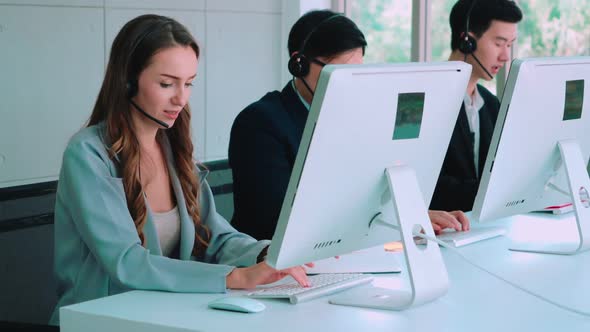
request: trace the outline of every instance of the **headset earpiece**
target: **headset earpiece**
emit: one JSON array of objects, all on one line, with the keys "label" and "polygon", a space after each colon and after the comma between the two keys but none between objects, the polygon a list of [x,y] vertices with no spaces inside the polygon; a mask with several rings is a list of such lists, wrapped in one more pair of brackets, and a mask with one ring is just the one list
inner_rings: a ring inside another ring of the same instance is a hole
[{"label": "headset earpiece", "polygon": [[476,39],[469,35],[470,27],[470,22],[472,13],[475,6],[478,0],[473,0],[466,14],[466,23],[465,30],[460,35],[459,49],[462,53],[466,55],[473,54],[477,48],[477,44]]},{"label": "headset earpiece", "polygon": [[477,48],[477,44],[476,39],[471,36],[466,32],[463,32],[460,37],[459,50],[464,54],[470,54],[474,53]]},{"label": "headset earpiece", "polygon": [[289,60],[288,65],[288,69],[291,75],[295,77],[302,77],[306,76],[309,72],[310,68],[310,64],[308,59],[302,53],[296,52],[298,53],[293,54]]},{"label": "headset earpiece", "polygon": [[338,17],[343,16],[342,14],[333,14],[333,15],[325,19],[316,25],[307,35],[304,39],[298,51],[293,54],[290,58],[288,62],[288,69],[291,75],[298,78],[302,78],[308,74],[310,70],[310,60],[305,56],[305,52],[309,41],[319,28],[324,25],[328,22]]},{"label": "headset earpiece", "polygon": [[132,98],[137,95],[138,89],[137,81],[133,80],[131,81],[129,81],[126,86],[127,90],[128,98]]},{"label": "headset earpiece", "polygon": [[[162,17],[162,21],[155,22],[152,26],[145,30],[143,34],[139,35],[134,44],[131,48],[129,52],[129,57],[132,58],[139,47],[147,38],[167,25],[171,24],[175,21],[169,18]],[[126,86],[127,90],[128,98],[132,98],[137,95],[138,91],[138,84],[137,79],[132,79],[127,82]],[[129,72],[127,76],[131,75]]]}]

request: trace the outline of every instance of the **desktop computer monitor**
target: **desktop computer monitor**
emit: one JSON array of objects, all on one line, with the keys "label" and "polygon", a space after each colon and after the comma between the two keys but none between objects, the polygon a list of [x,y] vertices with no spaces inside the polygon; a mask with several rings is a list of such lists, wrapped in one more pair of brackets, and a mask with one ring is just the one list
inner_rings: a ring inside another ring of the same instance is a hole
[{"label": "desktop computer monitor", "polygon": [[[383,64],[375,65],[327,65],[321,72],[274,236],[267,255],[267,263],[277,268],[283,268],[347,253],[397,240],[400,234],[379,222],[384,220],[388,224],[423,228],[427,234],[434,236],[426,208],[429,204],[461,105],[471,71],[471,66],[462,62]],[[447,286],[446,271],[437,245],[428,245],[425,251],[416,247],[412,240],[412,231],[403,232],[402,226],[401,236],[404,241],[407,264],[416,263],[434,270],[434,274],[441,272],[439,294]],[[417,283],[436,288],[431,275],[414,273],[413,278]],[[408,257],[408,251],[417,257]]]},{"label": "desktop computer monitor", "polygon": [[568,202],[573,203],[579,237],[570,243],[523,244],[510,249],[561,254],[571,254],[590,248],[590,199],[589,195],[590,185],[586,168],[590,151],[590,75],[590,57],[555,57],[551,58],[540,58],[518,59],[513,62],[508,78],[491,144],[474,204],[472,217],[481,221],[493,220],[503,217],[542,209],[549,206]]}]

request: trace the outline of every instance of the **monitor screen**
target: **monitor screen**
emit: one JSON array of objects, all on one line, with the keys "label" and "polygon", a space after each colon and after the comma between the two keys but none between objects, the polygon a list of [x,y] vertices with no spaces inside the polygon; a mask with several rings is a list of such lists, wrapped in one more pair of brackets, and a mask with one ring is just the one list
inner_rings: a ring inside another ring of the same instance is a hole
[{"label": "monitor screen", "polygon": [[414,170],[425,207],[429,204],[461,105],[472,67],[462,62],[443,62],[438,63],[420,63],[365,65],[329,65],[322,70],[271,246],[267,258],[270,265],[280,268],[301,264],[374,246],[399,239],[395,231],[376,230],[369,227],[372,218],[383,210],[383,206],[392,206],[392,200],[384,170],[395,165],[405,165]]},{"label": "monitor screen", "polygon": [[496,125],[473,210],[473,216],[481,221],[492,220],[503,217],[542,209],[549,206],[572,202],[569,196],[565,169],[558,144],[560,140],[572,139],[576,141],[580,148],[586,166],[590,152],[590,106],[588,102],[584,103],[584,95],[589,96],[590,68],[590,57],[557,57],[555,58],[535,58],[515,60],[511,68]]},{"label": "monitor screen", "polygon": [[413,93],[401,93],[398,95],[396,119],[393,136],[393,140],[400,139],[411,139],[418,138],[419,136],[424,108],[425,92],[415,92]]}]

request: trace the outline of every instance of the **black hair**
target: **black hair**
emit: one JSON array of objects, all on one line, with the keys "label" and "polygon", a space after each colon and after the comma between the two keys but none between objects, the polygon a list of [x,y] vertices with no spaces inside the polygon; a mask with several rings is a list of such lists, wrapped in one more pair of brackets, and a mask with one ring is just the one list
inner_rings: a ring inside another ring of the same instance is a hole
[{"label": "black hair", "polygon": [[288,46],[289,56],[296,52],[300,52],[309,58],[321,56],[324,57],[330,57],[360,47],[364,55],[365,50],[367,43],[363,34],[354,22],[344,15],[328,10],[316,10],[308,12],[299,18],[290,31],[288,41]]},{"label": "black hair", "polygon": [[476,38],[480,38],[489,28],[493,20],[511,23],[517,23],[522,20],[523,14],[515,2],[511,0],[460,0],[456,2],[451,11],[449,21],[451,29],[451,49],[454,50],[458,49],[462,38],[461,34],[464,33],[467,27],[467,19],[469,15],[469,32],[473,33]]}]

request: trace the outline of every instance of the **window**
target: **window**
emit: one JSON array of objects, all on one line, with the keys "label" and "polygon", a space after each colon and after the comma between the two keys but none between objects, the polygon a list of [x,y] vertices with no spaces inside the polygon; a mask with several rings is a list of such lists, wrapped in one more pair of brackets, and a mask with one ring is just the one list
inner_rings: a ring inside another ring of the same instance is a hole
[{"label": "window", "polygon": [[[341,0],[348,16],[357,23],[367,38],[368,46],[365,58],[365,63],[394,62],[404,62],[411,61],[411,52],[412,46],[424,51],[428,42],[431,49],[430,61],[446,61],[450,54],[450,29],[448,20],[451,9],[457,0]],[[590,55],[590,0],[517,0],[525,18],[518,24],[518,39],[514,48],[514,57],[583,55]],[[412,21],[412,7],[417,5],[424,6],[429,10],[428,41],[422,37],[418,45],[412,45],[412,27],[421,23]],[[503,84],[504,78],[489,81],[479,81],[493,93],[497,92],[496,83]]]},{"label": "window", "polygon": [[356,1],[347,1],[347,15],[358,25],[360,29],[365,35],[368,45],[364,59],[364,63],[401,62],[410,62],[411,46],[412,4],[412,0],[358,0]]},{"label": "window", "polygon": [[456,0],[439,0],[431,2],[431,31],[429,32],[431,35],[431,47],[432,51],[431,60],[436,61],[442,61],[447,60],[451,52],[450,43],[451,39],[451,31],[449,23],[449,17],[452,6],[456,3]]},{"label": "window", "polygon": [[519,35],[515,52],[515,57],[558,56],[590,55],[590,30],[588,26],[590,22],[590,0],[530,0],[518,2],[523,12],[524,19],[519,25]]}]

